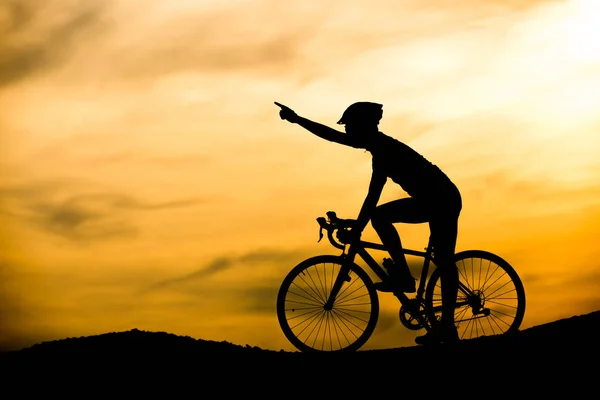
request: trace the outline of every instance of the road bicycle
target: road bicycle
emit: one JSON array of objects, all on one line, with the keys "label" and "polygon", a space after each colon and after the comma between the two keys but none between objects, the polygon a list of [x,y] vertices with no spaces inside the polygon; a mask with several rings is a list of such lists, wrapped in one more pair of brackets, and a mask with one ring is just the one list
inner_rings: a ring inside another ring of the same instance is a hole
[{"label": "road bicycle", "polygon": [[[389,276],[382,266],[386,264],[386,257],[380,265],[367,249],[384,251],[388,254],[383,244],[361,240],[349,242],[342,239],[341,231],[348,230],[354,221],[337,217],[335,211],[326,212],[327,217],[318,217],[320,241],[323,237],[323,229],[334,247],[343,250],[341,255],[318,255],[302,261],[291,270],[284,279],[279,289],[276,307],[279,324],[286,338],[301,352],[352,352],[362,347],[371,336],[377,324],[379,313],[379,297],[371,277],[364,268],[355,262],[356,256],[360,257],[378,278],[385,281]],[[467,250],[454,254],[459,274],[459,287],[455,312],[455,322],[461,340],[487,336],[513,333],[518,331],[524,317],[526,301],[524,287],[515,269],[500,256],[484,250]],[[404,254],[423,258],[417,291],[410,297],[400,291],[392,292],[400,302],[399,319],[403,326],[411,330],[430,329],[439,323],[441,315],[441,290],[439,270],[435,266],[435,250],[432,246],[430,236],[428,246],[422,251],[404,249]]]}]

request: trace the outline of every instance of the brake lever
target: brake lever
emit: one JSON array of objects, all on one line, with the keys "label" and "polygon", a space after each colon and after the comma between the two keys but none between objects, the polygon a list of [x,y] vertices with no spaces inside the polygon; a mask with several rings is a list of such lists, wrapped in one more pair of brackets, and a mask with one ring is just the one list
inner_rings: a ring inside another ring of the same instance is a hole
[{"label": "brake lever", "polygon": [[332,211],[328,211],[326,214],[331,222],[334,222],[337,218],[336,212]]},{"label": "brake lever", "polygon": [[320,242],[323,237],[323,229],[324,229],[323,225],[326,224],[326,221],[324,217],[318,217],[317,220],[320,226],[319,233],[319,237],[318,242]]}]

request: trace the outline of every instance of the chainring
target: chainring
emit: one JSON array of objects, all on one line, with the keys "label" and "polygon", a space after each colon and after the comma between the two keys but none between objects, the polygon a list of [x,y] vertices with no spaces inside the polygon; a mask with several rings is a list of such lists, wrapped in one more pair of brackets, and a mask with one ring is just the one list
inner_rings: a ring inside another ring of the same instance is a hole
[{"label": "chainring", "polygon": [[[402,305],[399,311],[399,317],[401,324],[410,330],[417,330],[424,329],[426,324],[428,323],[423,303],[415,299],[410,301],[410,304],[406,305]],[[418,316],[422,317],[419,320]]]}]

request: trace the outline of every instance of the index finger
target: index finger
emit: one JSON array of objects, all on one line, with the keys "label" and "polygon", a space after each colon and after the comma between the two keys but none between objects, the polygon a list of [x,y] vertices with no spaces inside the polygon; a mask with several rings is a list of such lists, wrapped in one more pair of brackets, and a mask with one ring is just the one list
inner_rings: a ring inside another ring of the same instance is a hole
[{"label": "index finger", "polygon": [[282,104],[279,103],[275,101],[274,104],[275,104],[280,107],[283,108],[288,108]]}]

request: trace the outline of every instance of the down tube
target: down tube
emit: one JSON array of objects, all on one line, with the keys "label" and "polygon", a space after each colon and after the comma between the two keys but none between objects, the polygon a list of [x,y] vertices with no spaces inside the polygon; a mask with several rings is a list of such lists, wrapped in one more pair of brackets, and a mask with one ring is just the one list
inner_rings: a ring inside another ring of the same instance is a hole
[{"label": "down tube", "polygon": [[387,274],[380,266],[370,254],[363,248],[358,248],[357,253],[367,264],[382,281],[387,278]]}]

